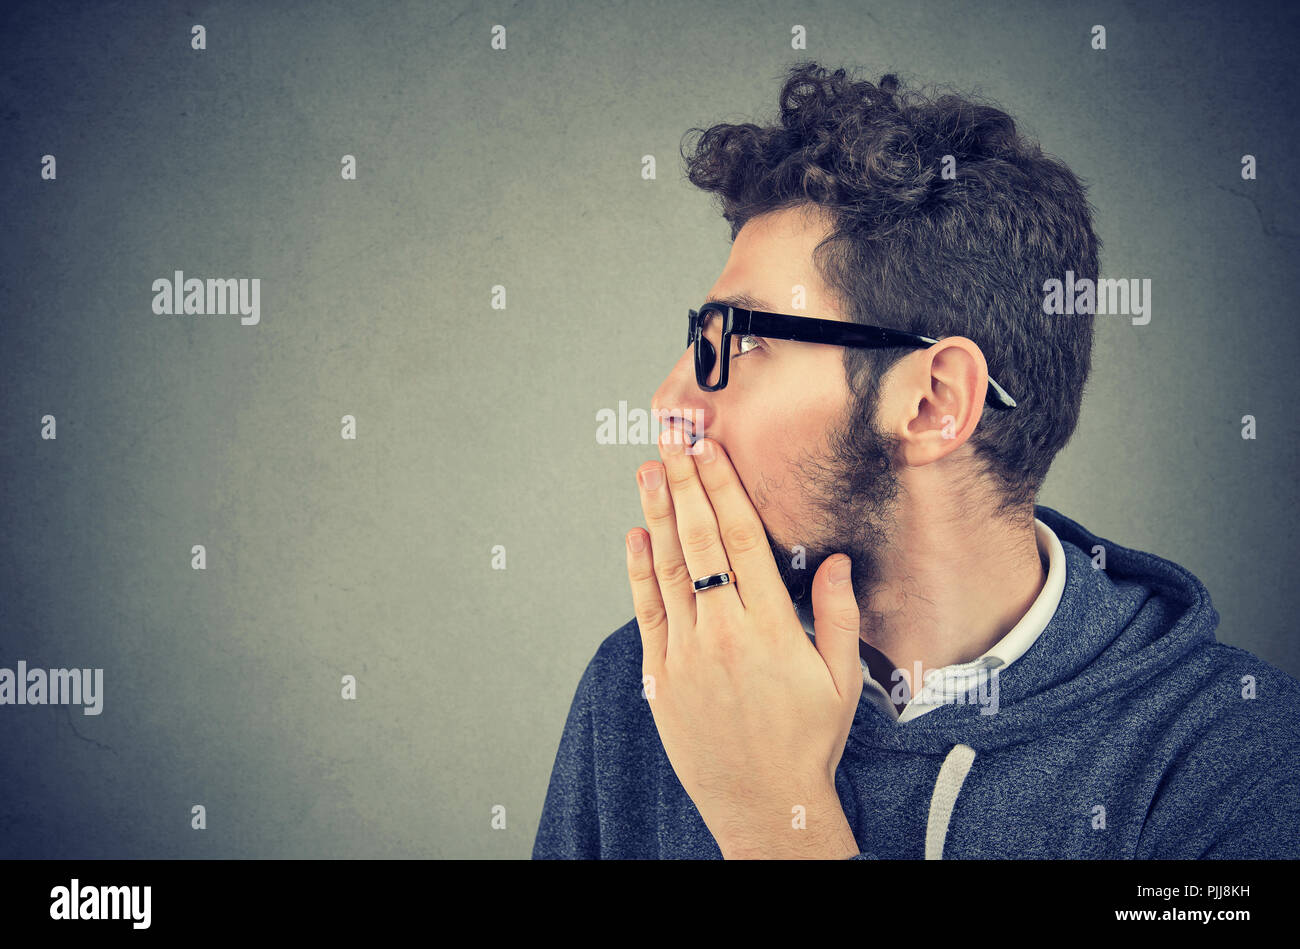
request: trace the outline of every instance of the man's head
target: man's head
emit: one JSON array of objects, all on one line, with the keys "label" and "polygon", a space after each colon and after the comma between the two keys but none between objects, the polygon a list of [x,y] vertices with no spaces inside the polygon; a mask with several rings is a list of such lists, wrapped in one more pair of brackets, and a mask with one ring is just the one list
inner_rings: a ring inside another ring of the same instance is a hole
[{"label": "man's head", "polygon": [[[730,258],[707,298],[751,309],[890,327],[941,340],[927,349],[865,350],[767,338],[733,340],[729,384],[715,393],[699,390],[689,349],[655,394],[654,409],[687,409],[696,435],[710,435],[724,446],[757,507],[792,596],[801,602],[804,584],[825,557],[840,550],[853,558],[855,591],[869,593],[894,524],[939,499],[963,518],[1029,524],[1037,492],[1053,458],[1074,431],[1090,363],[1092,317],[1043,315],[1042,286],[1050,278],[1097,278],[1099,242],[1092,231],[1084,189],[1069,170],[1017,135],[1012,118],[994,108],[952,95],[929,98],[899,89],[890,75],[875,86],[808,63],[793,67],[781,95],[781,120],[774,127],[719,125],[705,130],[686,162],[691,182],[718,195],[734,241]],[[986,408],[983,398],[991,375],[1019,402],[1010,412]],[[795,545],[805,548],[804,569],[791,567]]]}]

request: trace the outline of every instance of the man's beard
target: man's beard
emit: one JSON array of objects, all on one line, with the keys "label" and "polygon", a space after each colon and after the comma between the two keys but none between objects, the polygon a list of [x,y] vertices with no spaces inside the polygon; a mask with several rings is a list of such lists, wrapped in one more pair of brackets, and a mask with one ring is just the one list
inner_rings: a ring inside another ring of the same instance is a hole
[{"label": "man's beard", "polygon": [[828,434],[826,455],[821,458],[805,456],[792,462],[793,497],[801,499],[808,516],[797,528],[792,543],[803,548],[803,568],[794,567],[795,551],[779,543],[766,531],[779,572],[797,609],[812,621],[811,584],[816,571],[825,560],[837,553],[847,554],[852,560],[852,585],[865,622],[872,625],[866,606],[880,578],[880,554],[890,541],[894,506],[900,485],[893,464],[898,438],[880,434],[875,427],[877,390],[874,384],[862,400],[852,400],[845,420]]}]

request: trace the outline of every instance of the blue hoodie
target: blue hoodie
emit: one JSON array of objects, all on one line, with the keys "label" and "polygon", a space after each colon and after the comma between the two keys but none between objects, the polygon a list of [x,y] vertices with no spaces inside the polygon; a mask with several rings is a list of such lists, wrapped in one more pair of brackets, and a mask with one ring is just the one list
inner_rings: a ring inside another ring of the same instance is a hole
[{"label": "blue hoodie", "polygon": [[[1300,682],[1246,651],[1215,641],[1218,615],[1201,581],[1173,562],[1099,538],[1050,508],[1038,506],[1035,513],[1058,535],[1066,554],[1066,584],[1056,612],[1034,645],[999,676],[997,712],[985,715],[975,700],[943,706],[902,724],[862,697],[835,777],[839,798],[861,851],[855,859],[986,858],[1300,858]],[[581,678],[560,740],[532,858],[721,859],[718,846],[673,772],[642,691],[640,632],[634,618],[603,641]],[[1105,569],[1093,568],[1092,550],[1105,547]]]}]

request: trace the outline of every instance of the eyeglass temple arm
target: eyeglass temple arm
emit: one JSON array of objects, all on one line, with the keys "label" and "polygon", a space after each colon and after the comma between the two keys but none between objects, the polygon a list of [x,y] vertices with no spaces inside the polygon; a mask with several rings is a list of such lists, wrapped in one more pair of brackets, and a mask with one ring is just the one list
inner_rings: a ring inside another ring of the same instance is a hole
[{"label": "eyeglass temple arm", "polygon": [[[733,332],[767,336],[794,340],[821,341],[843,345],[857,345],[871,347],[904,346],[929,346],[938,343],[936,339],[899,330],[877,327],[866,327],[859,324],[818,319],[791,317],[785,315],[735,309],[736,323]],[[996,408],[1009,409],[1017,407],[1017,402],[990,376],[986,402]]]}]

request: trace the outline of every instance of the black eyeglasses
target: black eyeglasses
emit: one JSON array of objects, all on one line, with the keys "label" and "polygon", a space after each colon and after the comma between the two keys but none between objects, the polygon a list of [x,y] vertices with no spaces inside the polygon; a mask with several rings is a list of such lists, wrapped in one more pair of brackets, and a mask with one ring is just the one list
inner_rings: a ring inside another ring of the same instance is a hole
[{"label": "black eyeglasses", "polygon": [[[745,309],[718,303],[706,303],[698,310],[689,309],[688,347],[694,344],[697,383],[703,391],[718,391],[727,385],[733,338],[751,336],[870,349],[903,346],[924,348],[937,343],[936,339],[891,329],[848,322],[792,316]],[[1013,409],[1017,402],[990,377],[985,401],[995,409]]]}]

